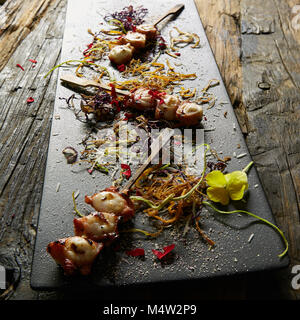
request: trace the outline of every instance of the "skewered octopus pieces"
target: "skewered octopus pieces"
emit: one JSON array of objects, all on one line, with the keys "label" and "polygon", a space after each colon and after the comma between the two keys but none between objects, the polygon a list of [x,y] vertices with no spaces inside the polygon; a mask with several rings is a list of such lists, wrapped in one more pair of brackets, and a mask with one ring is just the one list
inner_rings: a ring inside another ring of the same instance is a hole
[{"label": "skewered octopus pieces", "polygon": [[134,47],[133,47],[128,43],[129,44],[121,45],[117,45],[112,48],[108,56],[111,61],[116,64],[119,65],[128,63],[132,58],[133,54]]},{"label": "skewered octopus pieces", "polygon": [[179,98],[177,96],[173,95],[168,95],[168,94],[163,97],[163,102],[162,104],[158,104],[155,111],[155,118],[158,119],[163,119],[167,120],[172,121],[176,120],[176,112],[181,102]]},{"label": "skewered octopus pieces", "polygon": [[158,100],[153,97],[154,96],[150,94],[150,90],[145,88],[138,88],[138,89],[134,91],[128,103],[130,107],[143,111],[149,110],[151,109],[155,109],[158,103]]},{"label": "skewered octopus pieces", "polygon": [[121,37],[119,41],[122,43],[129,44],[135,48],[136,49],[140,49],[145,47],[146,43],[146,35],[142,33],[130,31],[129,31],[122,37]]},{"label": "skewered octopus pieces", "polygon": [[47,247],[47,251],[59,265],[61,265],[66,275],[71,275],[78,271],[83,275],[86,275],[90,273],[92,265],[95,259],[103,247],[103,243],[98,243],[92,240],[85,238],[77,236],[73,236],[49,243]]},{"label": "skewered octopus pieces", "polygon": [[157,34],[157,28],[154,26],[150,24],[144,24],[136,26],[136,32],[140,33],[145,35],[147,40],[155,38]]},{"label": "skewered octopus pieces", "polygon": [[85,202],[91,205],[96,211],[103,212],[112,213],[118,216],[123,218],[123,221],[126,221],[133,217],[134,213],[134,205],[127,195],[119,193],[115,187],[109,187],[104,190],[97,193],[91,196],[85,196]]},{"label": "skewered octopus pieces", "polygon": [[[138,88],[133,94],[130,99],[129,102],[130,107],[144,111],[155,108],[155,119],[164,119],[170,121],[178,120],[180,125],[197,125],[201,120],[203,116],[203,107],[193,102],[184,102],[180,103],[179,97],[172,95],[165,95],[162,103],[161,103],[151,95],[148,89],[144,88]],[[128,31],[126,35],[120,37],[119,42],[121,44],[112,48],[109,54],[109,59],[114,63],[118,65],[128,63],[131,59],[135,50],[138,50],[145,47],[147,40],[155,38],[157,31],[156,27],[150,24],[144,24],[142,25],[136,26],[136,31]]]},{"label": "skewered octopus pieces", "polygon": [[179,121],[182,125],[194,125],[198,124],[201,120],[203,116],[203,110],[202,106],[197,104],[193,102],[185,102],[181,103],[176,112],[176,116]]},{"label": "skewered octopus pieces", "polygon": [[118,237],[118,233],[117,228],[120,217],[112,213],[102,212],[94,212],[82,218],[77,218],[73,219],[74,225],[75,236],[83,236],[94,241],[104,241],[109,243],[114,240]]},{"label": "skewered octopus pieces", "polygon": [[105,244],[109,244],[118,237],[118,222],[122,219],[126,221],[134,216],[134,205],[126,194],[119,193],[115,187],[110,187],[95,194],[90,197],[86,195],[85,201],[93,206],[97,211],[81,218],[77,218],[73,219],[75,236],[57,240],[48,244],[47,251],[52,257],[64,270],[65,275],[72,275],[78,271],[83,275],[88,275],[91,271],[92,264],[98,255]]},{"label": "skewered octopus pieces", "polygon": [[171,95],[164,92],[157,93],[158,97],[154,96],[152,90],[142,87],[135,90],[131,95],[127,102],[127,106],[136,109],[143,111],[155,110],[155,119],[162,119],[170,121],[177,121],[179,126],[184,126],[197,125],[202,120],[203,114],[203,110],[202,106],[190,101],[181,101],[177,95]]},{"label": "skewered octopus pieces", "polygon": [[144,48],[146,45],[147,40],[153,39],[157,34],[157,29],[153,25],[149,25],[145,24],[146,25],[141,25],[136,27],[136,32],[132,31],[129,31],[118,40],[118,44],[112,48],[108,56],[110,61],[118,65],[127,64],[132,58],[134,51]]}]

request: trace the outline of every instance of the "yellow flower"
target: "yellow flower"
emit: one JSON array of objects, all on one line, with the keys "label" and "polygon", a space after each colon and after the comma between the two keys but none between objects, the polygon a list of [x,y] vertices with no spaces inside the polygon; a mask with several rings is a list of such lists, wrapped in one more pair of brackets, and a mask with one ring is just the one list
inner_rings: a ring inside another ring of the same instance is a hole
[{"label": "yellow flower", "polygon": [[224,175],[221,171],[216,170],[211,172],[206,175],[206,181],[209,186],[207,190],[207,194],[210,200],[215,202],[219,202],[223,205],[227,205],[229,203],[230,199],[235,200],[240,200],[244,197],[244,193],[248,188],[248,183],[247,174],[243,171],[235,171]]}]

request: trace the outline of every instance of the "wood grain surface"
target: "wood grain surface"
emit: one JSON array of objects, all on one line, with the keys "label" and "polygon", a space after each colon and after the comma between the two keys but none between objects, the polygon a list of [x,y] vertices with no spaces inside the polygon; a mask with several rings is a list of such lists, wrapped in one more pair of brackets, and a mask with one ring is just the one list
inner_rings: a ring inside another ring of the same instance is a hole
[{"label": "wood grain surface", "polygon": [[[119,297],[125,299],[144,299],[161,298],[181,288],[179,299],[300,299],[300,291],[292,288],[292,267],[300,264],[300,233],[299,210],[300,178],[300,137],[299,132],[300,98],[300,11],[295,0],[195,0],[203,24],[241,127],[278,225],[283,230],[289,241],[290,267],[286,269],[245,275],[236,277],[196,282],[186,287],[173,284],[167,288],[162,286],[146,289],[136,287],[134,293],[125,288],[105,291],[106,297]],[[35,299],[90,298],[92,294],[65,291],[49,292],[34,292],[29,285],[31,264],[46,160],[57,77],[56,71],[45,80],[43,76],[59,59],[65,19],[66,0],[11,0],[4,3],[0,9],[0,112],[0,264],[6,267],[9,286],[1,295],[0,299]],[[34,97],[34,103],[27,103],[27,97]],[[38,62],[34,64],[27,59],[33,59]],[[23,67],[24,71],[18,68],[17,63]]]}]

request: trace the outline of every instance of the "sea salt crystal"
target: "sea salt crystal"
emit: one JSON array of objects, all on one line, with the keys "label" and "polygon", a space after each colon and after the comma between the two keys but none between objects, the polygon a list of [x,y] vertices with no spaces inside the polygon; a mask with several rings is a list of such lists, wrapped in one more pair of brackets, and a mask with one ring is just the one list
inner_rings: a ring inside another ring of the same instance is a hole
[{"label": "sea salt crystal", "polygon": [[246,153],[241,153],[243,154],[240,154],[236,156],[238,159],[243,157],[247,155]]},{"label": "sea salt crystal", "polygon": [[248,241],[249,244],[252,240],[254,236],[254,234],[252,233],[249,238]]}]

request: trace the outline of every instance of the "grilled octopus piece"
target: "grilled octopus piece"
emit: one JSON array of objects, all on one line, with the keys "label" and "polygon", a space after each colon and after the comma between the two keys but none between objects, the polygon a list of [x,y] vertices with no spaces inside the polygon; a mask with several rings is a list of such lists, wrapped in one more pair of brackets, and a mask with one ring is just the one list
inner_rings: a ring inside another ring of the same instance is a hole
[{"label": "grilled octopus piece", "polygon": [[202,106],[192,102],[183,102],[178,108],[176,112],[176,116],[180,123],[180,125],[197,125],[202,119],[203,114],[203,110]]},{"label": "grilled octopus piece", "polygon": [[140,49],[145,47],[146,43],[146,35],[138,32],[128,31],[125,36],[122,36],[119,41],[120,42],[123,44],[129,44],[135,48],[136,49]]},{"label": "grilled octopus piece", "polygon": [[118,65],[125,64],[127,64],[132,58],[134,49],[129,43],[125,45],[117,45],[112,48],[108,56],[111,62],[112,62]]},{"label": "grilled octopus piece", "polygon": [[146,36],[146,40],[152,39],[156,37],[157,33],[157,31],[156,27],[150,24],[144,24],[136,26],[136,32],[138,32],[144,34]]},{"label": "grilled octopus piece", "polygon": [[101,241],[105,241],[105,244],[109,244],[109,243],[117,238],[118,234],[117,225],[120,217],[112,213],[102,212],[94,212],[82,218],[77,218],[73,219],[74,225],[75,236],[83,236],[87,238],[97,242]]},{"label": "grilled octopus piece", "polygon": [[158,100],[149,93],[150,90],[146,88],[141,87],[132,92],[132,94],[130,98],[127,102],[127,106],[138,110],[145,111],[155,109],[155,108],[158,104]]},{"label": "grilled octopus piece", "polygon": [[176,120],[176,112],[181,102],[179,98],[175,95],[172,95],[166,94],[163,99],[163,103],[158,105],[157,106],[155,112],[155,118],[158,119],[163,119],[167,120],[172,121]]},{"label": "grilled octopus piece", "polygon": [[47,247],[47,251],[52,257],[64,270],[65,275],[72,275],[79,271],[82,275],[86,275],[90,274],[92,265],[95,259],[103,247],[103,243],[98,243],[92,240],[77,236],[65,238],[49,243]]},{"label": "grilled octopus piece", "polygon": [[99,212],[103,212],[112,213],[123,218],[123,221],[127,221],[134,216],[134,205],[127,195],[123,193],[119,193],[117,187],[109,187],[91,196],[85,196],[85,202],[91,205],[95,210]]}]

